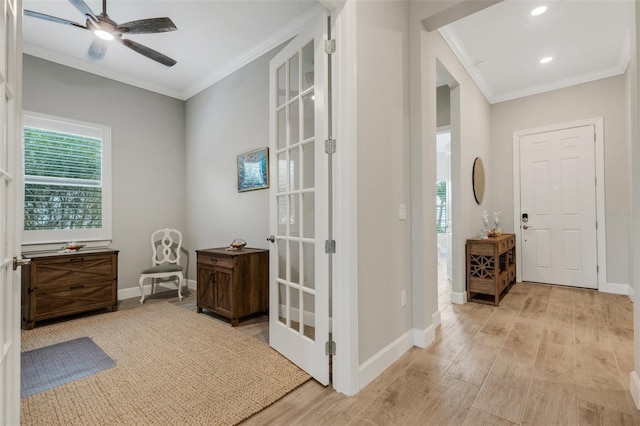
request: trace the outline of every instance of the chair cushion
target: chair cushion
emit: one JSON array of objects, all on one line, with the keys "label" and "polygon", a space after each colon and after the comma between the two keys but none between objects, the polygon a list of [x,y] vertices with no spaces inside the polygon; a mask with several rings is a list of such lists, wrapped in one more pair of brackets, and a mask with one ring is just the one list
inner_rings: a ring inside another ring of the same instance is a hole
[{"label": "chair cushion", "polygon": [[152,267],[148,268],[142,271],[142,274],[160,273],[167,272],[175,272],[182,271],[183,269],[180,265],[174,264],[162,264]]}]

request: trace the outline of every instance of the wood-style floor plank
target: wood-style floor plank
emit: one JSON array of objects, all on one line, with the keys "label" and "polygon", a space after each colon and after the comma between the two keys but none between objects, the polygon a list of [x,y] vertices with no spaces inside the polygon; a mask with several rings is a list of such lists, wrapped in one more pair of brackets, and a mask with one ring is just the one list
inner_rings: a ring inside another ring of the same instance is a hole
[{"label": "wood-style floor plank", "polygon": [[[528,283],[517,283],[506,296],[498,308],[474,303],[462,305],[444,304],[434,343],[427,348],[412,348],[355,396],[347,397],[311,380],[261,412],[246,420],[243,425],[430,425],[494,425],[501,426],[526,425],[640,425],[640,411],[636,410],[629,392],[629,373],[634,367],[632,305],[627,297],[600,293],[596,291]],[[236,329],[263,341],[268,341],[268,316],[261,315],[241,321]],[[180,302],[173,291],[153,296],[146,303],[173,303],[195,311],[195,291]],[[138,298],[120,302],[120,309],[133,309],[139,306]],[[226,318],[205,314],[211,320],[229,324]]]}]

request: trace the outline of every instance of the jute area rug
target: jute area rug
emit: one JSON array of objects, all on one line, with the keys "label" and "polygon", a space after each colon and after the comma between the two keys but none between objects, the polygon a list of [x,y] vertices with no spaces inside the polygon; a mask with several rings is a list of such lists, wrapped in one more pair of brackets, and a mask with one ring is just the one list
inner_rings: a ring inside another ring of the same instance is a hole
[{"label": "jute area rug", "polygon": [[308,375],[264,343],[200,314],[166,303],[158,303],[130,309],[63,322],[22,332],[22,350],[26,351],[81,337],[89,337],[117,362],[115,367],[26,398],[21,400],[21,424],[29,425],[233,425],[263,409],[308,380]]}]

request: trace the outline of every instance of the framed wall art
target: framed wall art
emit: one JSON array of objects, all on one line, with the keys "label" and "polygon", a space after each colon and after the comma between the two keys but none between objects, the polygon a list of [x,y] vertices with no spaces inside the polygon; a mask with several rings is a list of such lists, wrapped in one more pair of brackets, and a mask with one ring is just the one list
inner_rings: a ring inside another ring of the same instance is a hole
[{"label": "framed wall art", "polygon": [[237,156],[237,173],[238,191],[240,192],[269,188],[269,152],[268,148],[262,148],[257,150],[251,151]]}]

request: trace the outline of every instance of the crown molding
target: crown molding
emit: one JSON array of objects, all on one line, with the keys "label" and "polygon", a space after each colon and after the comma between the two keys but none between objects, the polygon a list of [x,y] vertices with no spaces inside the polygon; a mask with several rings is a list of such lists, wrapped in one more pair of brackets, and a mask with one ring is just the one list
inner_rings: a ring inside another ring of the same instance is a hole
[{"label": "crown molding", "polygon": [[256,59],[260,57],[281,44],[289,40],[299,33],[302,29],[321,13],[326,14],[326,10],[323,6],[318,5],[280,29],[249,50],[241,54],[225,65],[215,70],[205,78],[189,86],[182,94],[182,99],[186,100],[197,94]]},{"label": "crown molding", "polygon": [[87,62],[56,52],[27,43],[23,43],[23,53],[46,60],[103,77],[133,86],[174,98],[184,100],[179,92],[132,77],[126,75],[119,72],[108,69],[92,63]]}]

